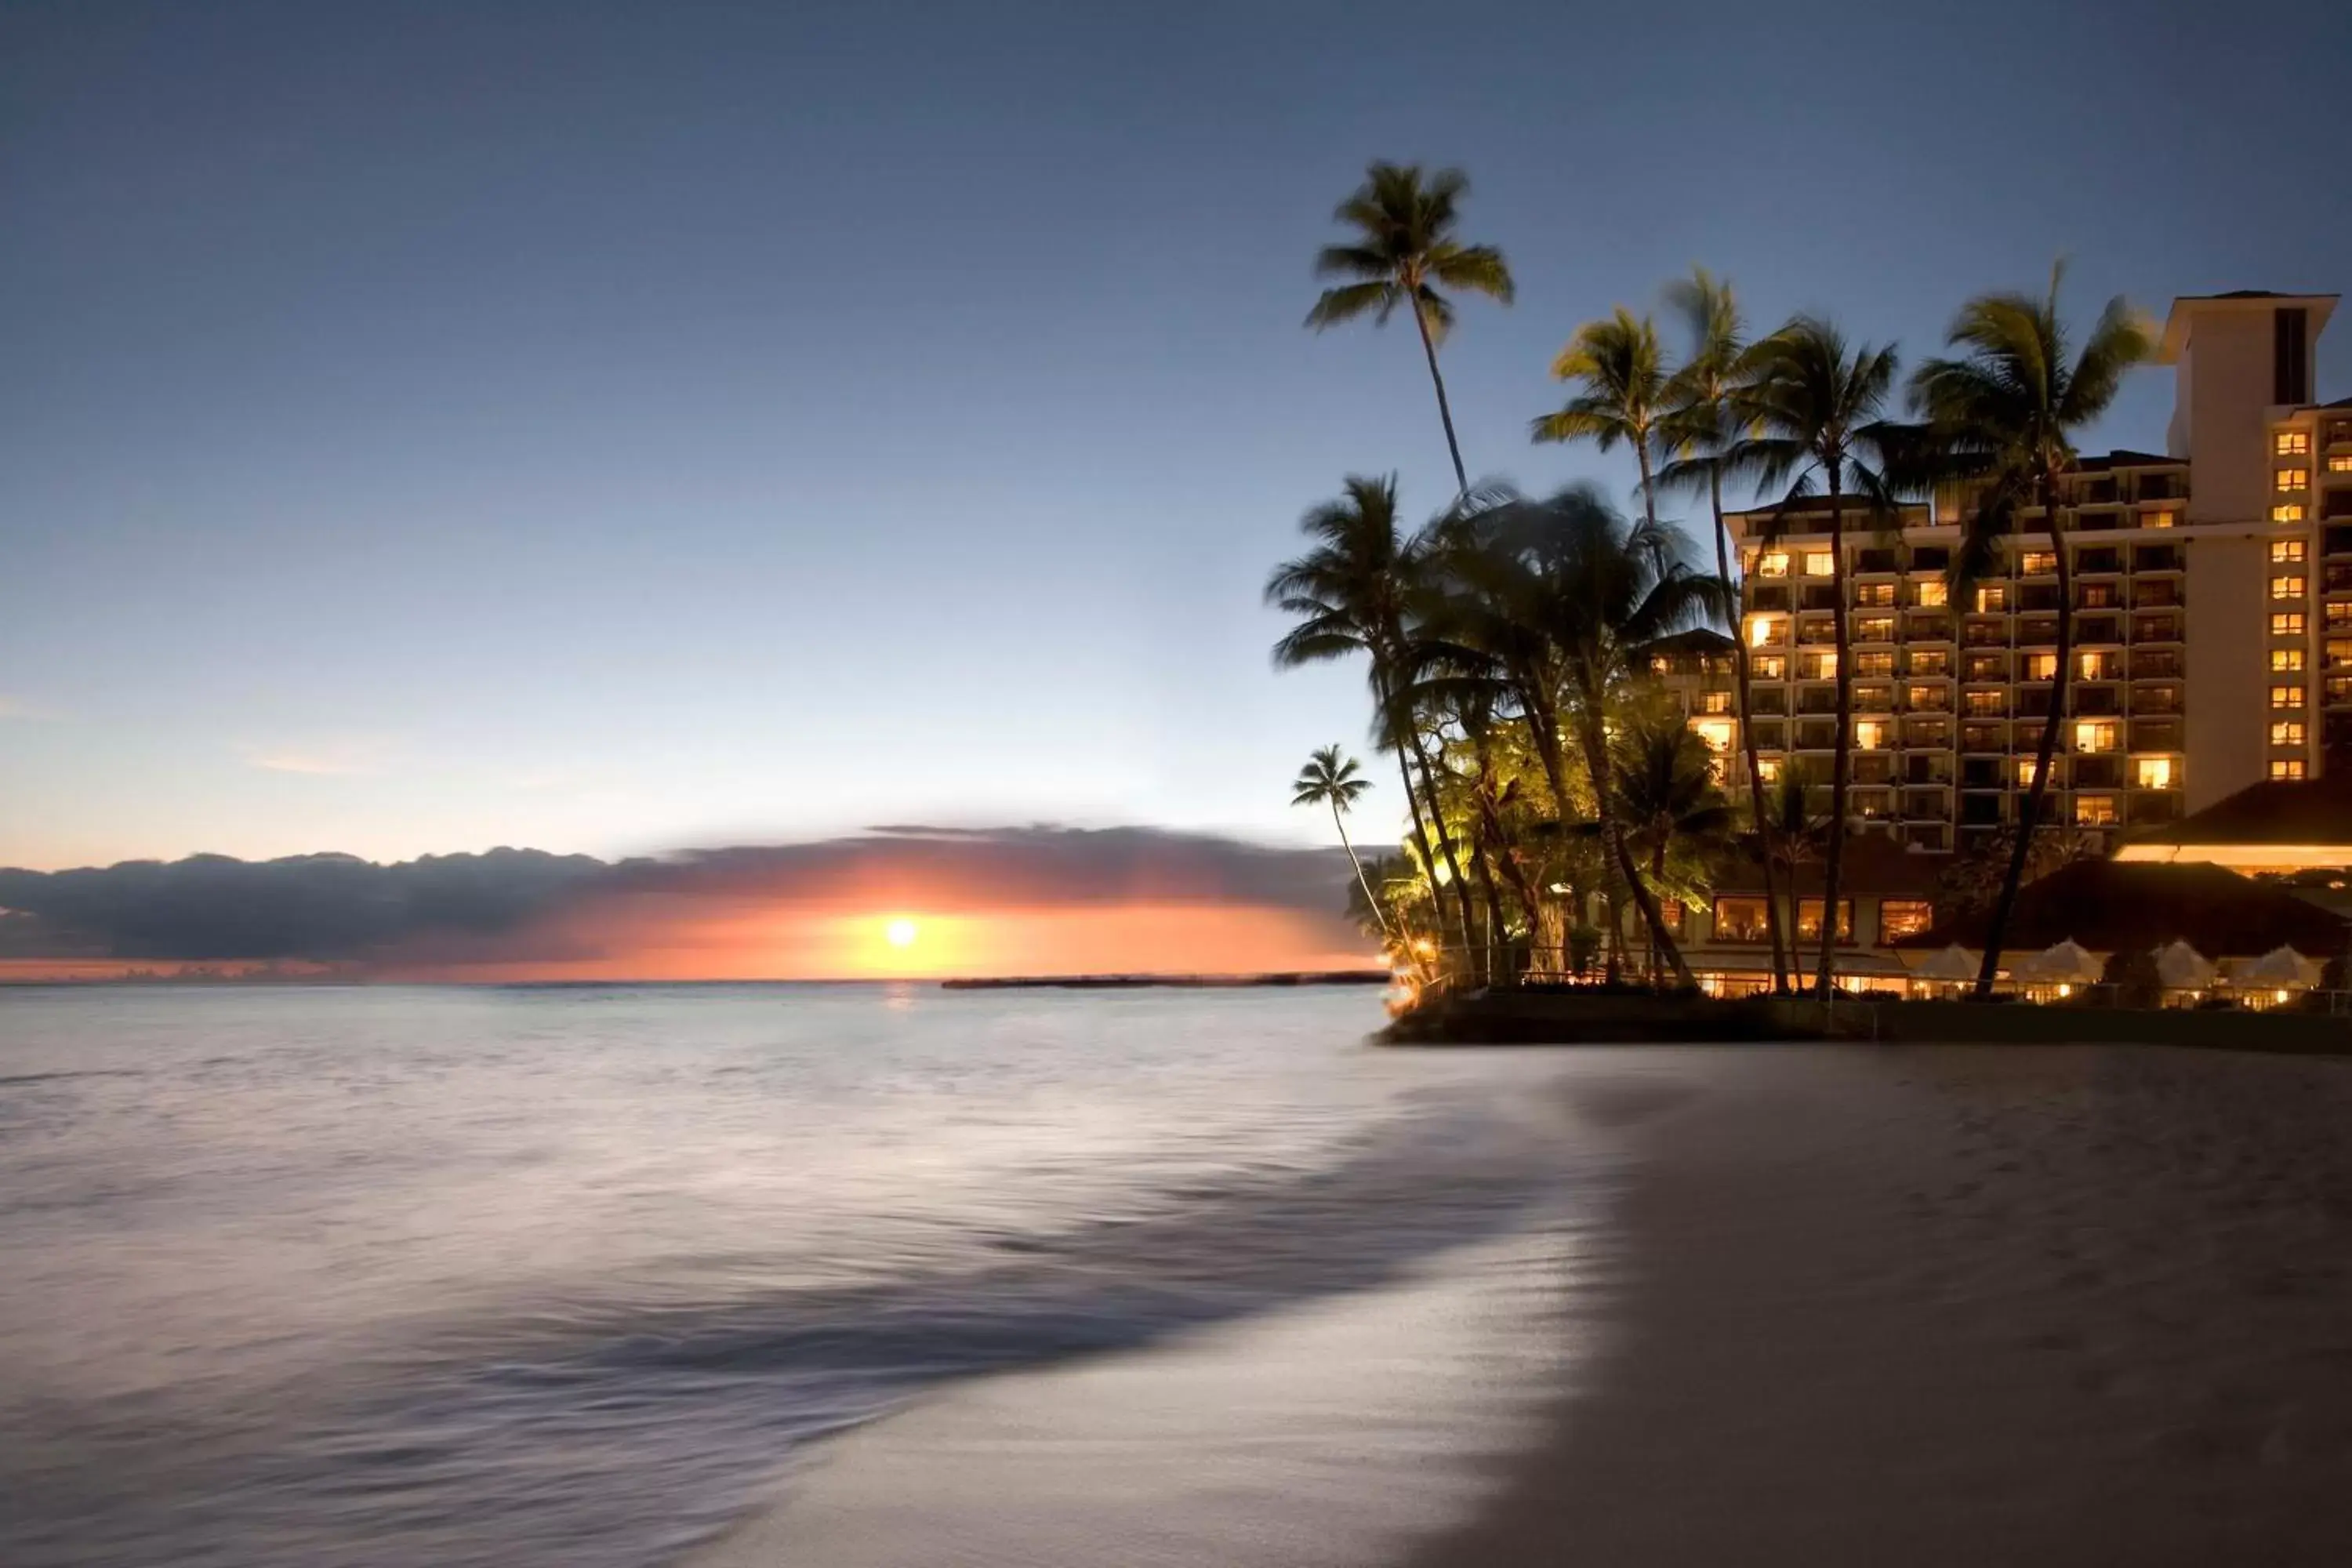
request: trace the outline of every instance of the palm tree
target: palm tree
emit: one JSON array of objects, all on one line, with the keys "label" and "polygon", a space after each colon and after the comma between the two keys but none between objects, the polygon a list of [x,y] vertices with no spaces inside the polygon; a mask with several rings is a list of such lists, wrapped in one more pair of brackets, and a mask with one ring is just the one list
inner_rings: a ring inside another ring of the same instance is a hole
[{"label": "palm tree", "polygon": [[[1299,524],[1316,548],[1276,568],[1264,591],[1268,603],[1300,619],[1272,650],[1276,666],[1285,668],[1365,653],[1369,656],[1378,734],[1383,747],[1395,750],[1422,863],[1433,872],[1443,856],[1460,906],[1464,949],[1471,947],[1472,913],[1468,892],[1449,837],[1430,832],[1436,815],[1435,770],[1423,743],[1418,717],[1411,712],[1405,681],[1409,653],[1404,613],[1427,552],[1426,542],[1400,536],[1394,479],[1350,476],[1340,499],[1309,510]],[[1413,765],[1418,764],[1423,788],[1416,790]]]},{"label": "palm tree", "polygon": [[1538,443],[1590,439],[1605,454],[1622,441],[1631,446],[1637,458],[1645,521],[1657,526],[1652,458],[1666,412],[1667,380],[1654,323],[1618,307],[1611,318],[1582,325],[1556,358],[1550,371],[1555,379],[1580,388],[1562,408],[1531,421],[1531,437]]},{"label": "palm tree", "polygon": [[1685,564],[1688,542],[1672,527],[1624,523],[1590,487],[1580,485],[1540,502],[1505,500],[1455,515],[1444,524],[1444,564],[1459,589],[1437,622],[1446,635],[1479,649],[1504,671],[1563,816],[1570,800],[1561,710],[1576,732],[1610,855],[1659,951],[1683,984],[1692,977],[1633,860],[1624,821],[1615,811],[1610,744],[1612,706],[1664,638],[1705,622],[1723,609],[1719,584]]},{"label": "palm tree", "polygon": [[1335,220],[1358,231],[1352,242],[1324,247],[1316,261],[1318,278],[1351,279],[1324,290],[1306,320],[1317,331],[1369,314],[1383,325],[1398,307],[1410,308],[1419,330],[1460,494],[1469,489],[1435,350],[1454,323],[1454,307],[1438,287],[1485,293],[1507,306],[1514,297],[1514,283],[1502,253],[1492,246],[1462,244],[1454,237],[1459,202],[1468,189],[1467,177],[1458,169],[1445,168],[1425,178],[1420,166],[1375,162],[1368,167],[1365,183],[1334,211]]},{"label": "palm tree", "polygon": [[[1798,317],[1756,347],[1756,377],[1746,396],[1747,414],[1761,433],[1740,445],[1740,462],[1766,486],[1788,485],[1786,508],[1814,496],[1816,483],[1825,488],[1829,504],[1836,692],[1836,722],[1831,796],[1832,827],[1825,856],[1824,910],[1838,908],[1851,769],[1853,684],[1847,564],[1843,549],[1844,508],[1850,493],[1881,523],[1897,514],[1885,468],[1900,434],[1881,416],[1898,365],[1893,348],[1850,347],[1837,328],[1816,318]],[[1823,919],[1815,988],[1825,1001],[1833,992],[1836,921]]]},{"label": "palm tree", "polygon": [[[1696,266],[1690,278],[1671,282],[1665,290],[1669,304],[1685,317],[1691,338],[1691,352],[1664,388],[1665,412],[1660,440],[1674,458],[1657,475],[1657,484],[1667,489],[1706,489],[1711,507],[1717,576],[1727,601],[1737,605],[1723,501],[1723,473],[1744,432],[1743,406],[1756,371],[1739,310],[1730,284]],[[1776,991],[1788,990],[1790,953],[1780,913],[1769,822],[1763,806],[1766,788],[1751,718],[1749,652],[1736,616],[1731,626],[1738,721],[1752,816],[1762,838],[1767,926]]]},{"label": "palm tree", "polygon": [[1360,777],[1357,760],[1344,755],[1341,746],[1336,743],[1315,751],[1294,782],[1293,806],[1328,805],[1337,830],[1367,899],[1385,934],[1393,939],[1393,929],[1373,891],[1345,829],[1344,817],[1356,800],[1371,788],[1370,781]]},{"label": "palm tree", "polygon": [[1654,894],[1671,893],[1687,904],[1706,863],[1729,842],[1736,816],[1716,783],[1713,752],[1678,713],[1654,713],[1640,717],[1623,728],[1612,745],[1616,815],[1624,822],[1632,847],[1643,852],[1650,886]]},{"label": "palm tree", "polygon": [[2111,299],[2076,353],[2057,311],[2063,262],[2053,266],[2046,297],[2003,291],[1980,295],[1963,306],[1948,332],[1947,344],[1966,351],[1958,358],[1932,358],[1917,369],[1909,384],[1913,411],[1924,418],[1939,477],[1969,482],[1973,494],[1963,517],[1962,544],[1950,571],[1956,593],[1964,593],[1991,564],[2030,506],[2051,538],[2058,584],[2057,648],[2053,684],[2032,778],[1989,929],[1975,994],[1983,999],[1992,993],[2007,926],[2042,811],[2070,688],[2075,608],[2064,477],[2076,462],[2073,434],[2105,415],[2126,371],[2150,357],[2152,333],[2121,297]]}]

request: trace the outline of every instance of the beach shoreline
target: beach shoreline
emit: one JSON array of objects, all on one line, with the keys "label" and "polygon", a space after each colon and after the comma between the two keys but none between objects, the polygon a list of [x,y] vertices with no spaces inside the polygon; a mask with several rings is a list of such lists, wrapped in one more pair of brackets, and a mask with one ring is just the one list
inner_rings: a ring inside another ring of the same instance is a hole
[{"label": "beach shoreline", "polygon": [[[743,1530],[693,1559],[699,1568],[866,1568],[890,1562],[1032,1564],[1233,1563],[1326,1559],[1444,1568],[1523,1563],[2035,1565],[2338,1562],[2352,1549],[2352,1068],[2332,1060],[2164,1049],[1822,1046],[1580,1048],[1559,1053],[1561,1135],[1591,1146],[1609,1192],[1582,1237],[1524,1287],[1546,1297],[1510,1355],[1445,1368],[1440,1382],[1522,1385],[1482,1428],[1398,1426],[1377,1443],[1391,1461],[1419,1441],[1430,1485],[1403,1510],[1356,1449],[1360,1429],[1280,1376],[1238,1375],[1217,1337],[1148,1355],[991,1379],[830,1446]],[[1265,1367],[1306,1367],[1364,1343],[1300,1319],[1244,1327]],[[1382,1351],[1352,1374],[1420,1376],[1412,1352]],[[1474,1247],[1436,1264],[1464,1279],[1486,1265]],[[1378,1544],[1343,1531],[1388,1508]],[[1395,1309],[1359,1297],[1316,1311],[1379,1313]],[[1271,1412],[1278,1442],[1249,1430]]]}]

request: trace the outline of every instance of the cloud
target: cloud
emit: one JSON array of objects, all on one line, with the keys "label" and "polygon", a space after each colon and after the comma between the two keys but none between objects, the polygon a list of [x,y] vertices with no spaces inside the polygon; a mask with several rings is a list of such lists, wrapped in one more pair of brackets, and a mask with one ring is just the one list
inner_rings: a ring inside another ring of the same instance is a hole
[{"label": "cloud", "polygon": [[5,693],[0,693],[0,721],[12,720],[31,721],[49,720],[57,716],[53,710],[43,708]]},{"label": "cloud", "polygon": [[310,776],[346,776],[370,774],[381,771],[388,743],[379,738],[350,737],[272,745],[243,744],[236,749],[247,765],[265,771]]},{"label": "cloud", "polygon": [[[796,844],[719,847],[616,862],[512,847],[383,865],[331,853],[253,863],[213,855],[53,872],[0,869],[0,960],[310,962],[363,973],[693,976],[805,973],[848,952],[826,933],[879,910],[918,910],[941,931],[997,930],[1020,916],[1060,952],[1087,953],[1088,967],[1105,967],[1106,932],[1181,932],[1198,950],[1201,932],[1244,912],[1298,936],[1298,951],[1326,953],[1361,946],[1340,921],[1349,867],[1339,851],[1276,848],[1219,837],[1138,827],[961,829],[898,825],[842,838]],[[966,942],[974,963],[1019,966],[1023,956],[995,939]],[[1165,967],[1159,953],[1139,952],[1128,968]],[[1070,936],[1096,927],[1091,945]],[[1263,967],[1289,967],[1276,953]]]}]

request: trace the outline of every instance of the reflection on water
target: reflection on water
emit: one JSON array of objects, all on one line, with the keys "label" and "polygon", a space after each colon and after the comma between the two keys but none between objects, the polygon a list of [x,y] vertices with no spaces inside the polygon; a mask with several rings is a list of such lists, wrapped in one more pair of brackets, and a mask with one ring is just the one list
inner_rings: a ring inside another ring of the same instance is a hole
[{"label": "reflection on water", "polygon": [[737,1517],[801,1445],[978,1371],[1038,1364],[1388,1284],[1446,1247],[1517,1230],[1560,1191],[1561,1127],[1525,1089],[1540,1061],[1362,1050],[1378,1006],[1362,993],[948,994],[900,987],[37,992],[0,995],[0,1493],[14,1564],[631,1564],[661,1562]]}]

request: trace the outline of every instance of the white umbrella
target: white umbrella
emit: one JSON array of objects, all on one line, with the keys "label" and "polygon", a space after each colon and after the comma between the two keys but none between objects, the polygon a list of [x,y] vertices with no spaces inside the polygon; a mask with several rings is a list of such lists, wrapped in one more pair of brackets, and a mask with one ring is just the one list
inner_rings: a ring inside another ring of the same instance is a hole
[{"label": "white umbrella", "polygon": [[2021,962],[2014,972],[2019,979],[2039,984],[2096,984],[2104,977],[2104,965],[2096,956],[2069,939]]},{"label": "white umbrella", "polygon": [[1979,973],[1981,962],[1980,956],[1956,943],[1928,956],[1911,971],[1911,977],[1917,980],[1958,983],[1974,981]]},{"label": "white umbrella", "polygon": [[2170,990],[2200,990],[2211,985],[2216,966],[2184,941],[2177,940],[2155,952],[2155,962],[2161,986]]},{"label": "white umbrella", "polygon": [[2235,977],[2238,984],[2252,988],[2307,988],[2316,984],[2322,965],[2316,961],[2305,958],[2290,946],[2283,945],[2239,968]]}]

